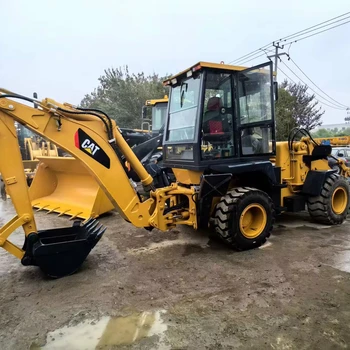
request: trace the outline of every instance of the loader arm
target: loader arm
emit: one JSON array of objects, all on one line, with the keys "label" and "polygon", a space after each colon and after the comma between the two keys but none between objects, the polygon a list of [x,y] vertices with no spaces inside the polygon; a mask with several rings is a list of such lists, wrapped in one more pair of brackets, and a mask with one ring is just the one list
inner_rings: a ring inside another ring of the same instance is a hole
[{"label": "loader arm", "polygon": [[[183,187],[180,192],[176,184],[171,186],[155,190],[152,177],[149,175],[123,137],[115,123],[102,112],[80,110],[69,104],[61,104],[50,99],[39,101],[26,98],[0,89],[0,149],[0,171],[8,193],[11,198],[17,213],[16,217],[0,229],[0,245],[18,258],[25,264],[27,239],[23,250],[12,243],[7,239],[16,228],[23,226],[26,237],[34,237],[33,241],[27,240],[34,246],[38,235],[34,235],[37,231],[25,177],[14,121],[16,121],[52,142],[69,153],[74,157],[80,160],[90,173],[97,181],[122,217],[137,227],[155,227],[165,230],[174,226],[174,222],[196,225],[195,212],[193,200],[190,201],[191,215],[188,210],[183,216],[183,220],[174,219],[170,213],[164,213],[165,201],[180,194],[192,198],[194,191]],[[140,179],[145,189],[151,194],[149,199],[142,201],[129,179],[121,161],[121,155],[127,160]],[[38,108],[34,108],[18,101],[22,99],[35,103]],[[55,233],[44,233],[45,238]],[[176,204],[176,199],[171,199],[171,203]]]}]

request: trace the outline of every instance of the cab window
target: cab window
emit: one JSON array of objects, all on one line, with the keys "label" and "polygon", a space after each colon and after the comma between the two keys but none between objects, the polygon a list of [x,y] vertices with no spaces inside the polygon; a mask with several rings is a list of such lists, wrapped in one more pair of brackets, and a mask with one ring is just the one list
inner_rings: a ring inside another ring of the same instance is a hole
[{"label": "cab window", "polygon": [[206,78],[205,82],[204,105],[202,119],[202,142],[201,149],[202,159],[207,160],[230,157],[234,155],[233,125],[232,112],[232,92],[231,75],[227,74],[208,72]]},{"label": "cab window", "polygon": [[250,70],[238,73],[238,95],[240,132],[241,152],[243,156],[247,155],[272,153],[273,128],[272,103],[272,83],[271,64],[258,68],[253,68]]},{"label": "cab window", "polygon": [[184,141],[194,141],[194,132],[196,120],[200,86],[200,76],[194,78],[190,78],[183,81],[177,86],[172,89],[169,111],[169,122],[166,140],[179,142]]}]

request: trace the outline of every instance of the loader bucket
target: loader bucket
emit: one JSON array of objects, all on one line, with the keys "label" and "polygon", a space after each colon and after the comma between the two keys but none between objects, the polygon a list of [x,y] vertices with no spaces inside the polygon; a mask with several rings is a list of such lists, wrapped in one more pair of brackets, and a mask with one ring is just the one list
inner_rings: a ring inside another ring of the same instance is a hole
[{"label": "loader bucket", "polygon": [[91,251],[99,241],[106,229],[103,225],[99,224],[95,219],[90,219],[81,226],[79,221],[74,222],[73,227],[52,229],[40,231],[28,235],[24,248],[26,252],[22,260],[22,264],[26,266],[32,265],[37,266],[48,276],[54,278],[58,278],[72,274],[77,271]]},{"label": "loader bucket", "polygon": [[59,213],[59,216],[64,215],[70,215],[71,219],[78,218],[86,219],[91,218],[95,218],[102,214],[112,210],[114,206],[100,187],[96,181],[89,173],[80,161],[72,157],[38,157],[39,163],[35,176],[29,190],[32,206],[40,210]]}]

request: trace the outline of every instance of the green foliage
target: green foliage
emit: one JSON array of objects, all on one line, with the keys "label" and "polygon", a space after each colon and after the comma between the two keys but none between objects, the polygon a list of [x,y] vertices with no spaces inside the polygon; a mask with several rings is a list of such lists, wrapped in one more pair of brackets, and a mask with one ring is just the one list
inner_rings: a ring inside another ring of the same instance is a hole
[{"label": "green foliage", "polygon": [[105,70],[104,74],[99,79],[99,86],[91,93],[86,95],[81,102],[81,107],[88,108],[94,108],[99,109],[105,112],[117,122],[118,126],[130,128],[141,128],[141,113],[142,107],[147,99],[152,99],[163,98],[168,92],[166,88],[162,85],[163,80],[168,77],[161,77],[157,74],[147,76],[143,72],[135,74],[129,72],[128,66],[121,68],[112,68]]},{"label": "green foliage", "polygon": [[285,80],[279,87],[279,98],[276,104],[276,132],[278,141],[287,140],[290,130],[294,127],[300,127],[311,130],[322,124],[321,118],[324,112],[318,105],[318,101],[315,100],[315,95],[311,95],[307,93],[308,87],[299,83],[300,84],[293,84]]},{"label": "green foliage", "polygon": [[292,129],[297,126],[297,122],[293,116],[293,109],[296,102],[296,98],[291,95],[286,89],[280,87],[278,91],[278,100],[275,107],[276,119],[276,135],[277,141],[287,140],[289,134]]},{"label": "green foliage", "polygon": [[329,130],[321,128],[316,132],[311,135],[316,138],[324,138],[342,136],[350,136],[350,125],[349,127],[344,129],[338,130],[338,128],[331,129]]},{"label": "green foliage", "polygon": [[293,116],[296,121],[298,126],[304,128],[309,131],[322,124],[321,116],[325,113],[319,105],[319,102],[315,98],[314,94],[311,95],[307,93],[308,86],[300,84],[302,83],[295,84],[287,83],[286,88],[289,92],[295,99],[295,104],[293,112]]}]

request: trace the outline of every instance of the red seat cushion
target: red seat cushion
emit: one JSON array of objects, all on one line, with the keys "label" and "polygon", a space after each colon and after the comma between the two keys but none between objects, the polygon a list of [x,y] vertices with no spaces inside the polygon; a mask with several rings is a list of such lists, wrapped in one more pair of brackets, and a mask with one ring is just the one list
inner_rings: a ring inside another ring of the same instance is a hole
[{"label": "red seat cushion", "polygon": [[223,125],[222,121],[209,121],[209,128],[210,134],[223,134]]}]

